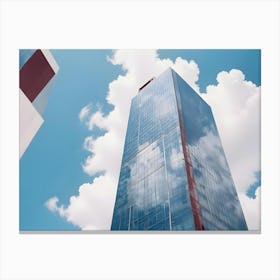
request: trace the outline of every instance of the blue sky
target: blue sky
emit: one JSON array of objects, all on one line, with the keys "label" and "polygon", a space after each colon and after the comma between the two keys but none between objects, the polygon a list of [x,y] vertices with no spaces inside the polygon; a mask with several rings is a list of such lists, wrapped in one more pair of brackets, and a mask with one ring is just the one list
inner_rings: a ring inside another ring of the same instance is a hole
[{"label": "blue sky", "polygon": [[[20,230],[79,230],[80,226],[66,221],[65,217],[61,217],[57,211],[50,211],[45,205],[46,201],[52,197],[59,197],[59,205],[69,206],[69,197],[79,195],[79,186],[87,183],[91,183],[98,174],[90,175],[84,171],[83,166],[86,158],[93,153],[83,147],[85,139],[91,135],[94,140],[105,133],[103,128],[96,126],[90,131],[85,122],[79,119],[80,110],[88,105],[91,114],[101,110],[105,116],[115,108],[112,104],[108,104],[106,97],[109,91],[108,87],[111,82],[118,79],[119,74],[126,77],[126,69],[134,69],[132,64],[125,65],[126,61],[123,56],[115,57],[114,63],[108,59],[115,53],[111,50],[50,50],[59,66],[59,71],[52,83],[50,96],[43,116],[44,122],[20,161]],[[245,75],[245,79],[252,82],[258,87],[261,81],[260,72],[260,50],[158,50],[158,60],[169,58],[174,62],[178,56],[187,61],[194,60],[199,69],[199,78],[196,82],[201,92],[205,92],[208,85],[217,85],[216,75],[224,70],[228,72],[232,69],[238,69]],[[247,197],[255,198],[255,191],[260,184],[260,170],[256,170],[255,180],[252,179],[246,190]],[[28,51],[20,51],[22,59]]]},{"label": "blue sky", "polygon": [[260,52],[259,50],[214,50],[177,50],[179,51],[171,50],[160,50],[159,53],[160,57],[165,58],[170,58],[174,60],[178,55],[188,60],[194,60],[199,66],[200,71],[199,84],[202,92],[204,92],[208,84],[217,84],[216,78],[217,74],[221,71],[228,71],[234,68],[242,71],[246,75],[246,79],[253,82],[258,86],[259,86],[261,82],[260,69],[261,65]]}]

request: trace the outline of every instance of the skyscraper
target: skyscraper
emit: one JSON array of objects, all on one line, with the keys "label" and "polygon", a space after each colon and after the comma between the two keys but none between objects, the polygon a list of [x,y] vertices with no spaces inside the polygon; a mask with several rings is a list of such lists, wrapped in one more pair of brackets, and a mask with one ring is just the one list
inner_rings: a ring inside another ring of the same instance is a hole
[{"label": "skyscraper", "polygon": [[156,79],[152,79],[139,89],[138,95],[132,99],[119,180],[111,228],[113,230],[247,230],[247,226],[225,156],[210,106],[173,70],[169,68]]}]

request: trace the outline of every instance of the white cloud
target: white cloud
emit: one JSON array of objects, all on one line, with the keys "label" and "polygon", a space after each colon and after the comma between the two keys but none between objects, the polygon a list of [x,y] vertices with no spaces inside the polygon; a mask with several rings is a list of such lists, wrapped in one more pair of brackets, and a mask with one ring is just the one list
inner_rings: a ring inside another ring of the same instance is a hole
[{"label": "white cloud", "polygon": [[74,196],[70,197],[70,201],[68,207],[63,206],[65,205],[58,206],[59,199],[57,197],[53,197],[46,201],[45,205],[49,210],[53,212],[57,212],[61,217],[85,230],[105,230],[110,228],[111,222],[111,218],[114,205],[110,202],[114,201],[115,193],[112,187],[116,186],[117,183],[115,179],[105,174],[94,179],[92,183],[85,183],[79,187],[79,192],[78,196]]},{"label": "white cloud", "polygon": [[234,69],[229,72],[220,72],[217,76],[218,84],[208,86],[205,94],[201,95],[211,107],[214,115],[219,132],[227,158],[238,192],[244,193],[250,184],[255,183],[255,173],[260,170],[260,87],[258,87],[251,82],[245,80],[244,74],[239,70]]},{"label": "white cloud", "polygon": [[58,204],[59,199],[55,196],[56,197],[53,197],[49,199],[45,202],[45,206],[52,212],[56,212],[61,216],[63,217],[65,214],[64,207],[62,206],[59,207]]},{"label": "white cloud", "polygon": [[[86,159],[83,165],[83,171],[92,176],[98,176],[93,182],[84,184],[79,187],[79,194],[70,198],[68,206],[57,206],[58,198],[51,198],[46,205],[52,211],[56,211],[70,222],[78,226],[82,229],[109,229],[110,227],[121,161],[131,99],[136,95],[139,87],[152,77],[156,77],[168,67],[173,67],[193,88],[199,92],[199,88],[197,84],[200,69],[194,61],[189,62],[181,58],[177,58],[174,63],[169,59],[159,59],[157,52],[153,50],[116,50],[108,61],[115,65],[121,65],[126,72],[110,83],[106,101],[115,107],[108,115],[104,115],[100,108],[90,116],[89,111],[89,105],[83,108],[80,113],[80,119],[85,121],[90,131],[95,126],[105,131],[104,135],[97,138],[90,136],[85,139],[84,146],[91,153]],[[231,168],[239,191],[244,189],[254,179],[253,172],[259,168],[259,136],[258,132],[259,126],[259,89],[250,82],[246,82],[240,71],[234,70],[229,73],[221,72],[218,76],[218,85],[207,87],[207,95],[202,96],[209,102],[213,109]],[[104,172],[101,176],[99,172]]]},{"label": "white cloud", "polygon": [[89,115],[91,107],[91,103],[82,108],[79,114],[79,118],[81,122],[82,121]]},{"label": "white cloud", "polygon": [[53,197],[51,198],[45,202],[45,205],[50,211],[55,212],[57,208],[58,197],[57,199],[57,197]]},{"label": "white cloud", "polygon": [[87,125],[89,130],[92,130],[94,126],[98,127],[98,128],[106,130],[108,129],[106,119],[103,114],[102,111],[98,111],[96,112],[90,116],[89,121],[88,119]]}]

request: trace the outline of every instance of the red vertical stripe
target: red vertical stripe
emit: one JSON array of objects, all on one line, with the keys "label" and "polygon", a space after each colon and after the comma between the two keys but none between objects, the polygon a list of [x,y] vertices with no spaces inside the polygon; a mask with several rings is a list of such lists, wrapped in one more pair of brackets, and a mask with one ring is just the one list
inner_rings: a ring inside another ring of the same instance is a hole
[{"label": "red vertical stripe", "polygon": [[179,118],[181,134],[182,144],[185,163],[186,169],[189,188],[191,206],[192,206],[193,215],[194,219],[195,227],[196,230],[204,230],[204,228],[202,220],[201,211],[198,199],[197,188],[195,180],[192,166],[190,156],[187,145],[187,139],[186,134],[182,120],[182,113],[180,109],[179,110]]},{"label": "red vertical stripe", "polygon": [[[176,92],[176,88],[174,86],[176,100],[177,104],[179,120],[180,132],[181,136],[182,146],[184,158],[186,170],[189,189],[190,199],[193,215],[195,227],[196,230],[204,230],[203,222],[202,220],[200,204],[199,205],[198,196],[196,183],[195,181],[194,174],[191,162],[190,156],[187,145],[187,137],[185,129],[184,123],[180,98],[179,93]],[[175,79],[172,74],[173,80],[174,84],[175,83]]]}]

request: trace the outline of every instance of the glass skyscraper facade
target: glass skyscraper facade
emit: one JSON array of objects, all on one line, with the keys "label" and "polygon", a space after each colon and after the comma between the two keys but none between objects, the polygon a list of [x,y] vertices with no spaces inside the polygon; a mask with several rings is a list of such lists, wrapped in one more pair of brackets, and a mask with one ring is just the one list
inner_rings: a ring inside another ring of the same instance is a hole
[{"label": "glass skyscraper facade", "polygon": [[173,70],[169,68],[158,77],[152,80],[140,89],[138,95],[132,100],[119,179],[111,230],[247,230],[247,226],[225,156],[211,109],[207,103]]}]

